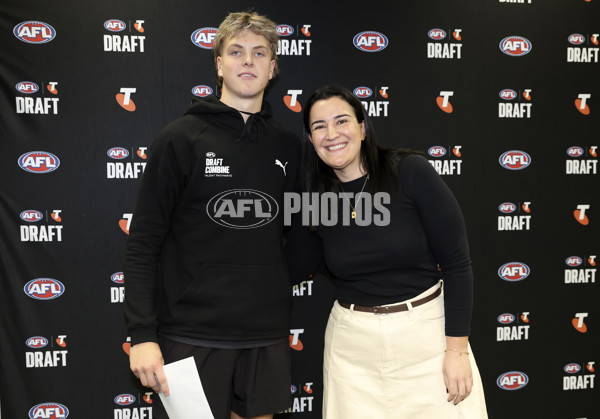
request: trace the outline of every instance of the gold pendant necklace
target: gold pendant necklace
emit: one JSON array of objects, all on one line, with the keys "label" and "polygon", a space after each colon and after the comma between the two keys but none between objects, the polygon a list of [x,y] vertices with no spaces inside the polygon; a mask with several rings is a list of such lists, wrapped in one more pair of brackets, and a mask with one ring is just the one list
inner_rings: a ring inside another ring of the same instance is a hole
[{"label": "gold pendant necklace", "polygon": [[[346,193],[340,184],[340,188],[344,194],[344,196],[348,202],[352,209],[351,215],[352,219],[356,219],[356,211],[355,206],[353,206]],[[369,176],[368,174],[364,182],[361,190],[359,194],[355,200],[355,204],[359,201],[368,180],[369,180]]]}]

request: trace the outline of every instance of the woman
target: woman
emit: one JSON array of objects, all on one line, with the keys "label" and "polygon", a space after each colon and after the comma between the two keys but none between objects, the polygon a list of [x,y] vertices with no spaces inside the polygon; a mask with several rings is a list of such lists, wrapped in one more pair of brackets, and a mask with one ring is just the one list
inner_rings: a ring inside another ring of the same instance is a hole
[{"label": "woman", "polygon": [[314,92],[305,107],[304,119],[307,141],[303,162],[305,190],[309,192],[333,192],[338,194],[337,210],[338,222],[333,225],[314,225],[309,229],[295,226],[290,233],[287,250],[291,273],[295,281],[302,281],[312,274],[319,255],[323,255],[328,268],[337,279],[337,298],[330,315],[325,335],[323,416],[328,419],[375,418],[471,418],[487,418],[481,380],[468,343],[472,306],[472,276],[464,221],[459,207],[450,190],[423,156],[406,150],[386,150],[376,146],[374,134],[360,101],[347,90],[336,86],[327,86]]}]

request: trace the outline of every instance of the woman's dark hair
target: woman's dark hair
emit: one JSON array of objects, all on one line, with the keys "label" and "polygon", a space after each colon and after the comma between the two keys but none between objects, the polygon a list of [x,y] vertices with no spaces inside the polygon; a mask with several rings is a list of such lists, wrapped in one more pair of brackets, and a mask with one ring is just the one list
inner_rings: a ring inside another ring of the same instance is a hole
[{"label": "woman's dark hair", "polygon": [[309,138],[310,128],[310,112],[314,104],[319,101],[337,97],[348,103],[353,110],[358,123],[364,122],[366,135],[362,142],[360,151],[362,166],[369,175],[370,193],[387,192],[396,197],[401,188],[395,168],[398,161],[404,156],[416,152],[406,149],[384,149],[377,145],[373,126],[361,102],[346,88],[334,85],[328,85],[316,90],[309,98],[305,106],[303,118],[304,122],[304,145],[302,171],[303,189],[309,192],[340,192],[340,183],[332,168],[323,162],[318,156]]}]

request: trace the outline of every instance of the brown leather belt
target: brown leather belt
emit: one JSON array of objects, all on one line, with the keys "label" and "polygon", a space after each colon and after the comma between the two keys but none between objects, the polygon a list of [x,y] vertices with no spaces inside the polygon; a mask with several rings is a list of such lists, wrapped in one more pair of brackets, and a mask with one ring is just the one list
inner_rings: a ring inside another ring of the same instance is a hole
[{"label": "brown leather belt", "polygon": [[[377,314],[382,314],[393,313],[397,312],[408,311],[408,305],[405,303],[389,306],[364,306],[354,305],[353,310],[363,312],[367,312]],[[414,307],[424,304],[434,299],[440,295],[442,291],[441,286],[433,293],[421,299],[416,300],[409,303]],[[349,303],[338,301],[338,305],[350,310],[351,304]]]}]

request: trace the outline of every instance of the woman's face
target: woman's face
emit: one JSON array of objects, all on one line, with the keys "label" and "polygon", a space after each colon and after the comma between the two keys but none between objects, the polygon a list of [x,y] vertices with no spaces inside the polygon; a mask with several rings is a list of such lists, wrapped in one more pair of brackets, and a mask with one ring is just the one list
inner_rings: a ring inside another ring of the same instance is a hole
[{"label": "woman's face", "polygon": [[313,104],[309,114],[309,137],[320,159],[334,170],[338,178],[342,181],[354,180],[364,174],[361,164],[360,152],[361,144],[365,137],[364,121],[359,123],[351,106],[342,98],[334,96],[328,99],[318,101]]}]

